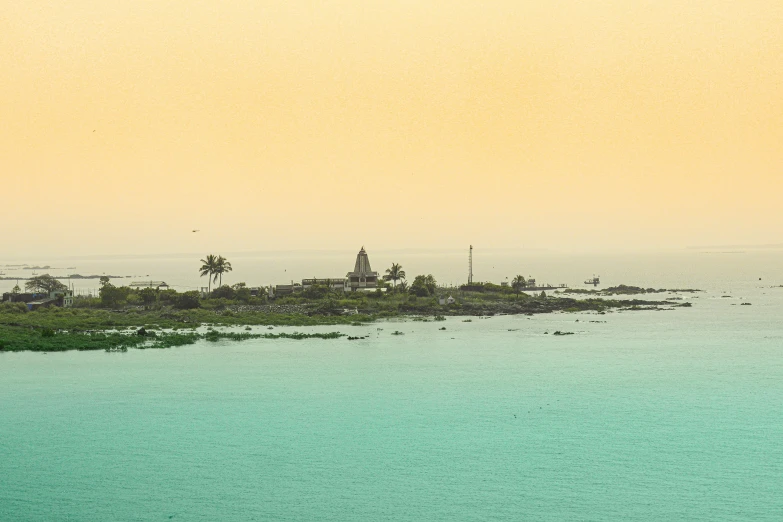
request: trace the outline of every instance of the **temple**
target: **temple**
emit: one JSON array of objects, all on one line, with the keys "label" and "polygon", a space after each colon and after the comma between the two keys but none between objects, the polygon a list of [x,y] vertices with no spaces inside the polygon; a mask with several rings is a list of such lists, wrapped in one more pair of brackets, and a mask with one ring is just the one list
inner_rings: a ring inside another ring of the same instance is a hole
[{"label": "temple", "polygon": [[378,277],[378,273],[371,270],[369,258],[363,246],[357,256],[354,270],[346,275],[346,291],[354,291],[373,290],[377,288]]}]

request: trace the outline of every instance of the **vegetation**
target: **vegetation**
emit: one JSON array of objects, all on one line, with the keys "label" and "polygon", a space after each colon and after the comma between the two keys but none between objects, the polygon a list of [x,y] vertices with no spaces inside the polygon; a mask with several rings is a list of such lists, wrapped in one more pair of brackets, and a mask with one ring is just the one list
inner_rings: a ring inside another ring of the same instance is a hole
[{"label": "vegetation", "polygon": [[56,331],[48,328],[34,329],[15,326],[0,326],[0,351],[39,351],[48,352],[76,350],[88,350],[125,351],[129,348],[168,348],[192,344],[200,340],[215,342],[222,340],[241,341],[252,339],[338,339],[345,336],[341,332],[318,333],[265,333],[261,334],[208,331],[205,335],[194,332],[150,332],[140,335],[133,332],[123,332],[117,331],[107,332],[93,331],[89,332],[71,331]]},{"label": "vegetation", "polygon": [[202,265],[199,271],[201,277],[208,276],[208,292],[211,292],[211,284],[213,280],[217,281],[217,256],[210,254],[206,256],[206,258],[201,260]]},{"label": "vegetation", "polygon": [[221,255],[210,254],[200,261],[202,265],[199,270],[200,277],[208,276],[208,293],[211,293],[211,283],[219,283],[218,286],[222,287],[222,275],[233,270],[231,263]]},{"label": "vegetation", "polygon": [[516,275],[513,279],[511,283],[511,287],[519,294],[523,288],[527,287],[527,281],[524,276],[520,275]]},{"label": "vegetation", "polygon": [[[52,276],[48,274],[34,276],[25,282],[25,287],[26,291],[34,293],[46,293],[48,294],[55,291],[62,291],[67,290],[68,287]],[[15,288],[18,288],[18,284]]]},{"label": "vegetation", "polygon": [[221,256],[218,256],[215,269],[215,273],[219,278],[219,283],[222,287],[222,277],[224,273],[231,272],[233,269],[231,263],[227,260]]},{"label": "vegetation", "polygon": [[396,290],[396,284],[398,280],[403,280],[406,278],[406,274],[401,265],[397,263],[393,263],[389,269],[386,269],[386,274],[384,277],[385,280],[389,280],[393,281],[393,286]]},{"label": "vegetation", "polygon": [[409,291],[417,297],[426,297],[435,295],[437,288],[437,284],[432,274],[426,275],[428,276],[420,275],[415,277]]}]

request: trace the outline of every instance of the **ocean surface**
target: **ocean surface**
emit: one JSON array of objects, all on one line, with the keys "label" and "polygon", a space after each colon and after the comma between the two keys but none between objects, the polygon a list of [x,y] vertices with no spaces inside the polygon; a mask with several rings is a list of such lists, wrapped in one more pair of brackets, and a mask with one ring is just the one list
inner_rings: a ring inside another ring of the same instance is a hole
[{"label": "ocean surface", "polygon": [[[566,259],[527,262],[539,271],[550,270],[552,284],[600,271],[602,279],[643,286],[703,288],[706,292],[682,296],[694,306],[674,310],[491,317],[428,322],[396,321],[357,327],[275,328],[279,331],[335,331],[368,337],[364,340],[272,340],[208,343],[166,350],[48,353],[0,353],[0,521],[165,521],[328,520],[332,521],[577,520],[783,520],[783,286],[782,253],[704,254],[692,252],[651,258],[594,259],[595,270],[582,258],[576,268]],[[575,332],[568,336],[552,336],[555,330]]]}]

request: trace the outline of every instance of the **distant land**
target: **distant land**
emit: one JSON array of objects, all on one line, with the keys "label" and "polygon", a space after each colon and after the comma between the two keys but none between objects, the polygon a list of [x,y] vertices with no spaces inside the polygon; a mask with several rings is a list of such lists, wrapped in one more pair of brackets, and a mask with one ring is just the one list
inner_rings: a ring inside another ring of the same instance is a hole
[{"label": "distant land", "polygon": [[[74,279],[79,279],[83,280],[88,279],[99,279],[102,277],[107,277],[110,279],[119,279],[133,276],[122,276],[110,275],[106,276],[100,275],[89,275],[85,276],[80,274],[73,274],[66,276],[52,276],[59,280]],[[0,278],[0,280],[28,280],[32,278],[17,277],[5,276]]]},{"label": "distant land", "polygon": [[736,245],[738,244],[730,245],[714,245],[692,246],[685,247],[689,250],[735,250],[735,251],[721,253],[742,253],[740,252],[736,252],[737,249],[747,249],[751,250],[756,249],[783,249],[783,243],[779,243],[775,244],[752,244]]}]

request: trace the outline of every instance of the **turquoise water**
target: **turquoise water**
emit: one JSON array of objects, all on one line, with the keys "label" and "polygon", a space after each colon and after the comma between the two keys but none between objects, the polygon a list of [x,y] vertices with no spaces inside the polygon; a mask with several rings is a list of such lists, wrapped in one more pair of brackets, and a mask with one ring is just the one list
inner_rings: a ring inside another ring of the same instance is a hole
[{"label": "turquoise water", "polygon": [[[217,520],[783,520],[783,365],[782,290],[751,286],[742,290],[754,306],[739,306],[740,297],[721,298],[719,293],[702,294],[692,308],[673,311],[507,317],[426,323],[409,322],[340,328],[346,333],[371,335],[365,341],[283,340],[209,344],[155,351],[0,354],[0,521]],[[564,338],[543,334],[556,329],[576,332]]]}]

